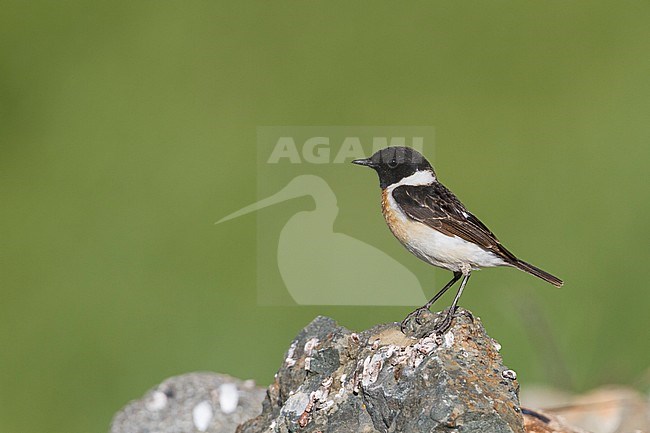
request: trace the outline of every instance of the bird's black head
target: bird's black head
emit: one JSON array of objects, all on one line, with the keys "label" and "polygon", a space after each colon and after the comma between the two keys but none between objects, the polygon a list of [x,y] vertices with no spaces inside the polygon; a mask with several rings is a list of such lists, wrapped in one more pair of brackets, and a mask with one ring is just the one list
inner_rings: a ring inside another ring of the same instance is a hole
[{"label": "bird's black head", "polygon": [[426,171],[430,172],[432,176],[435,176],[433,169],[429,162],[418,152],[412,148],[404,147],[388,147],[378,151],[369,158],[351,161],[355,164],[366,166],[373,168],[378,174],[380,182],[380,187],[383,189],[400,181],[414,174],[419,171],[425,172]]}]

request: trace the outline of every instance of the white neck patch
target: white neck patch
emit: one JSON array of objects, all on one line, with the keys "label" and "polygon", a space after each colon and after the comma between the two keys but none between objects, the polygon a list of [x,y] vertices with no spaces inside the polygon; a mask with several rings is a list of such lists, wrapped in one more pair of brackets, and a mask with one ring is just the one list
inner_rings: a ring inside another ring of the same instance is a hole
[{"label": "white neck patch", "polygon": [[417,171],[413,174],[400,180],[400,181],[395,183],[386,188],[392,191],[396,187],[405,185],[412,186],[416,186],[429,185],[436,181],[436,178],[433,172],[429,170],[420,170],[422,171]]}]

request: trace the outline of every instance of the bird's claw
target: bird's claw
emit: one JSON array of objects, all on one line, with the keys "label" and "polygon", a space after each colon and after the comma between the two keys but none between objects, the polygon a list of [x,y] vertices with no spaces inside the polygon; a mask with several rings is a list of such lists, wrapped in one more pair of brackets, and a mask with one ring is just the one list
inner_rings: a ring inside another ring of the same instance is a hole
[{"label": "bird's claw", "polygon": [[433,330],[434,333],[438,335],[442,335],[447,331],[448,331],[451,326],[453,320],[448,318],[448,314],[441,322],[436,324]]},{"label": "bird's claw", "polygon": [[400,328],[402,332],[402,333],[406,334],[406,328],[408,324],[412,319],[413,318],[415,318],[417,324],[421,324],[418,319],[419,319],[421,314],[425,311],[428,311],[428,307],[424,306],[413,311],[406,316],[400,324]]},{"label": "bird's claw", "polygon": [[[452,324],[454,318],[456,314],[456,310],[452,310],[450,309],[445,315],[443,319],[438,323],[435,324],[434,329],[434,333],[438,335],[442,335],[449,330]],[[473,317],[472,320],[473,322]]]}]

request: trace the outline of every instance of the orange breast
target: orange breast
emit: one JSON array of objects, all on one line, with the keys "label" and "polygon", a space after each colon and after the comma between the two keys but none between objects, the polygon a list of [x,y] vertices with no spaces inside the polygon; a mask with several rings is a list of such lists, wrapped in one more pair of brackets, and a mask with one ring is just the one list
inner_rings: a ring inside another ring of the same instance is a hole
[{"label": "orange breast", "polygon": [[389,197],[390,192],[385,189],[382,192],[382,198],[381,202],[382,208],[382,213],[391,232],[403,243],[407,243],[409,236],[407,229],[407,226],[414,223],[405,221],[398,214],[402,211],[393,207],[396,206],[390,202],[392,201]]}]

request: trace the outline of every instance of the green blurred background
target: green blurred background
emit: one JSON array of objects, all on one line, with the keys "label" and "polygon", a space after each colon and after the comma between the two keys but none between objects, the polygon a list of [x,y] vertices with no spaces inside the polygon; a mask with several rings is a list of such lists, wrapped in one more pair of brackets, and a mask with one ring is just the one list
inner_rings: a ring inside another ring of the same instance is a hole
[{"label": "green blurred background", "polygon": [[[113,412],[168,376],[196,370],[220,371],[268,385],[292,336],[317,314],[329,315],[355,330],[402,318],[410,308],[260,307],[256,306],[255,215],[233,221],[227,228],[212,224],[224,215],[255,201],[256,125],[435,125],[436,132],[435,164],[442,180],[519,255],[566,279],[565,289],[559,290],[513,270],[487,270],[475,276],[463,300],[502,344],[504,359],[524,384],[543,383],[580,391],[609,382],[638,385],[649,363],[648,336],[650,207],[647,175],[650,150],[650,4],[646,2],[428,2],[404,4],[371,2],[30,2],[3,2],[0,17],[0,201],[2,205],[0,264],[0,432],[106,432]],[[416,273],[422,281],[443,282],[447,275],[409,256],[390,235],[379,215],[377,181],[368,173],[350,165],[347,191],[338,199],[343,216],[348,202],[361,201],[368,213],[336,229],[386,250]],[[297,200],[286,209],[310,208],[309,202]]]}]

